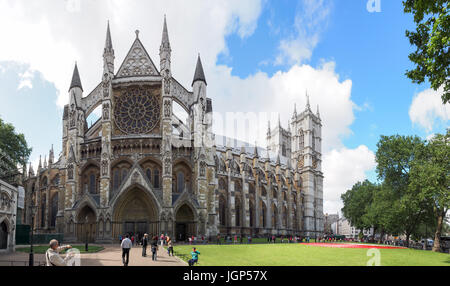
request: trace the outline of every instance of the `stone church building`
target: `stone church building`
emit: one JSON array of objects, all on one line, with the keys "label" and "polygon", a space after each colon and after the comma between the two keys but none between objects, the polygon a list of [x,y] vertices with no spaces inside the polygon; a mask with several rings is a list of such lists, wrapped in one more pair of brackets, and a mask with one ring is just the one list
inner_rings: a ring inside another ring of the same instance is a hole
[{"label": "stone church building", "polygon": [[[118,240],[119,234],[167,234],[180,241],[189,236],[204,236],[208,238],[235,234],[248,236],[287,235],[315,236],[323,233],[323,175],[321,171],[321,119],[318,111],[314,114],[308,104],[302,113],[295,112],[287,129],[282,128],[279,122],[275,128],[269,128],[267,136],[267,149],[247,145],[240,147],[217,143],[212,128],[213,95],[207,96],[207,82],[199,55],[191,87],[185,88],[172,75],[171,48],[166,20],[164,20],[160,57],[160,65],[158,69],[144,47],[136,30],[136,38],[120,67],[115,70],[115,57],[110,30],[108,25],[103,58],[103,74],[98,76],[103,80],[89,93],[85,93],[77,66],[75,67],[69,92],[70,103],[64,107],[63,122],[62,151],[57,159],[52,148],[48,156],[35,172],[30,165],[24,184],[26,191],[26,205],[23,219],[40,233],[63,233],[65,242],[85,241],[107,243]],[[187,123],[180,120],[173,112],[174,102],[182,107],[189,116]],[[100,106],[102,117],[89,128],[86,118]],[[30,212],[30,205],[38,206],[34,216]]]}]

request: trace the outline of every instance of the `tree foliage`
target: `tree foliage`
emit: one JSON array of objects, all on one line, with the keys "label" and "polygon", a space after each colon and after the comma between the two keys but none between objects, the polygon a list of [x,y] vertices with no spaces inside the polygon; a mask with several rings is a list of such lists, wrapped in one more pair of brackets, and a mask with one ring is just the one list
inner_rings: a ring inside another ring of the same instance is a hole
[{"label": "tree foliage", "polygon": [[6,176],[5,180],[7,180],[11,173],[17,172],[17,168],[20,168],[25,166],[33,149],[29,148],[24,135],[16,132],[14,126],[11,124],[5,123],[0,117],[0,149],[3,155],[0,156],[2,161],[2,167],[4,176]]},{"label": "tree foliage", "polygon": [[410,54],[409,58],[415,65],[415,69],[407,71],[406,75],[415,83],[423,83],[427,78],[433,89],[437,90],[441,87],[445,88],[442,97],[442,101],[447,104],[450,100],[450,56],[449,52],[450,40],[450,5],[448,0],[407,0],[403,2],[405,13],[412,13],[414,16],[414,21],[416,25],[416,31],[406,31],[406,35],[412,45],[416,47],[416,51]]}]

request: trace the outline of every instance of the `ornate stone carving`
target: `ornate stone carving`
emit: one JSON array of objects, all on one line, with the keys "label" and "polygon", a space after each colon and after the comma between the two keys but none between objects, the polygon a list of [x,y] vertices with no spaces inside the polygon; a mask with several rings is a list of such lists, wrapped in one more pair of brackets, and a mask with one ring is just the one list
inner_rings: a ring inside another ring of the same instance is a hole
[{"label": "ornate stone carving", "polygon": [[164,103],[164,117],[169,118],[171,117],[171,108],[172,104],[170,100],[166,100]]},{"label": "ornate stone carving", "polygon": [[126,59],[125,60],[123,65],[118,74],[118,77],[147,76],[154,76],[159,75],[155,67],[150,58],[142,46],[140,41],[136,41],[130,51]]},{"label": "ornate stone carving", "polygon": [[300,155],[302,156],[299,156],[298,163],[298,168],[300,169],[304,167],[304,156]]},{"label": "ornate stone carving", "polygon": [[69,164],[67,168],[67,175],[69,180],[73,180],[74,178],[74,168],[73,164]]},{"label": "ornate stone carving", "polygon": [[200,177],[205,177],[206,175],[206,164],[203,160],[201,163],[200,161],[199,167],[200,165],[199,174],[200,172]]},{"label": "ornate stone carving", "polygon": [[105,103],[104,105],[103,103],[103,119],[105,120],[109,120],[110,118],[110,107],[109,103]]},{"label": "ornate stone carving", "polygon": [[138,171],[134,172],[131,178],[131,183],[133,184],[140,183],[140,176],[138,172],[136,172]]},{"label": "ornate stone carving", "polygon": [[76,115],[75,105],[73,104],[72,103],[70,112],[69,117],[69,124],[70,128],[71,128],[75,127]]}]

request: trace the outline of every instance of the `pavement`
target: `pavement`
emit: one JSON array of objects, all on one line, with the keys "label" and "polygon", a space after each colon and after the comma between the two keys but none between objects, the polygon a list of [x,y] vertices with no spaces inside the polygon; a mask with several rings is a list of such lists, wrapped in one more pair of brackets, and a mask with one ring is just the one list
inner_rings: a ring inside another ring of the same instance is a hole
[{"label": "pavement", "polygon": [[[142,257],[142,247],[136,246],[131,249],[129,262],[128,266],[187,266],[187,263],[176,257],[168,255],[166,250],[160,247],[158,253],[157,261],[152,261],[152,254],[149,246],[147,249],[147,257]],[[81,266],[123,266],[122,259],[122,252],[119,245],[102,245],[105,249],[96,253],[85,253],[80,255],[81,259]],[[0,254],[0,266],[27,266],[29,256],[27,253],[15,252],[16,253],[4,254]],[[45,254],[35,254],[35,263],[37,266],[39,262],[45,263]]]}]

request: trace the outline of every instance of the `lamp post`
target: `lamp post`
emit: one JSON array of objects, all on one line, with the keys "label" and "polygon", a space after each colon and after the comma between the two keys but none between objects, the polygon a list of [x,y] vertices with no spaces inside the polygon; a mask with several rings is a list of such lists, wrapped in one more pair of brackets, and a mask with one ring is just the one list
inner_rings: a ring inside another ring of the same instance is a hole
[{"label": "lamp post", "polygon": [[29,262],[29,266],[34,266],[34,257],[33,248],[34,230],[34,224],[36,208],[37,208],[36,205],[35,206],[34,203],[29,206],[30,207],[31,215],[31,224],[30,241],[30,245]]},{"label": "lamp post", "polygon": [[85,220],[86,232],[86,236],[85,247],[85,251],[88,252],[88,217],[87,215]]}]

